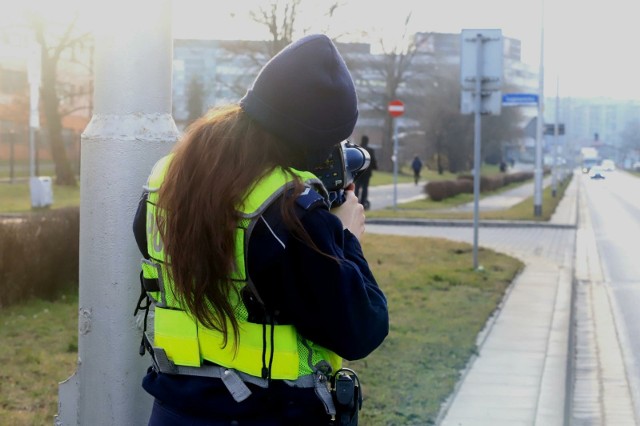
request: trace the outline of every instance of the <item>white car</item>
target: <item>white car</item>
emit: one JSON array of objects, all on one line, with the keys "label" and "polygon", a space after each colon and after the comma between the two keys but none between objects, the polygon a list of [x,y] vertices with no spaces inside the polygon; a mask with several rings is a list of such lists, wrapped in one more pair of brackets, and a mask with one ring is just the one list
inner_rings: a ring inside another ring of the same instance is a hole
[{"label": "white car", "polygon": [[614,171],[616,167],[614,161],[612,160],[606,159],[602,161],[601,166],[604,170],[605,171]]}]

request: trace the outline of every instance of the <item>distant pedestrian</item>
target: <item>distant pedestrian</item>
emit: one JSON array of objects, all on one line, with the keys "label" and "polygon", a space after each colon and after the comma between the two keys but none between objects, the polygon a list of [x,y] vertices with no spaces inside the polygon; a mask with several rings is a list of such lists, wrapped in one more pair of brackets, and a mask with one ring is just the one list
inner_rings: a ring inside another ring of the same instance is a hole
[{"label": "distant pedestrian", "polygon": [[506,172],[507,166],[506,162],[503,159],[500,163],[499,168],[502,173]]},{"label": "distant pedestrian", "polygon": [[359,201],[367,211],[370,207],[370,203],[368,199],[368,188],[370,179],[372,175],[372,170],[377,170],[377,164],[374,150],[368,147],[369,139],[367,135],[362,135],[360,146],[365,149],[369,153],[371,161],[369,167],[359,176],[355,182],[355,192]]},{"label": "distant pedestrian", "polygon": [[422,167],[423,164],[418,155],[416,155],[413,160],[412,163],[411,167],[412,167],[414,173],[414,177],[415,185],[417,185],[419,180]]}]

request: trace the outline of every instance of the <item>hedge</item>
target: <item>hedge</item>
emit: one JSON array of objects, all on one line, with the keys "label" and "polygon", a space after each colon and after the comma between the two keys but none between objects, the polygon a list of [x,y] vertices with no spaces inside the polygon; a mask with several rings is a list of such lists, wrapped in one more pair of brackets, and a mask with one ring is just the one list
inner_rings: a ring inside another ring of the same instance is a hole
[{"label": "hedge", "polygon": [[51,301],[61,294],[78,288],[79,250],[79,209],[74,207],[29,213],[23,215],[0,218],[0,308],[36,297]]},{"label": "hedge", "polygon": [[[473,193],[473,175],[469,174],[461,174],[454,180],[433,181],[429,182],[425,185],[425,191],[431,200],[438,201],[455,196],[461,193]],[[480,181],[480,192],[486,192],[494,191],[512,183],[525,181],[533,178],[534,173],[529,171],[522,171],[513,173],[501,173],[489,176],[481,176]]]}]

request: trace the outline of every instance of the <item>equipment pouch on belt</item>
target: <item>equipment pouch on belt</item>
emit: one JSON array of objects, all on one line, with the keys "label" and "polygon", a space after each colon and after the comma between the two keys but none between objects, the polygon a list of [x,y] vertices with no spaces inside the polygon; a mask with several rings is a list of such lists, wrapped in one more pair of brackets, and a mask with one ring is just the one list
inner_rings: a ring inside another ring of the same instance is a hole
[{"label": "equipment pouch on belt", "polygon": [[358,423],[358,413],[362,406],[362,389],[358,378],[356,374],[353,370],[346,368],[342,368],[336,372],[332,379],[332,389],[331,391],[335,406],[336,412],[336,416],[335,425],[346,426],[356,426]]}]

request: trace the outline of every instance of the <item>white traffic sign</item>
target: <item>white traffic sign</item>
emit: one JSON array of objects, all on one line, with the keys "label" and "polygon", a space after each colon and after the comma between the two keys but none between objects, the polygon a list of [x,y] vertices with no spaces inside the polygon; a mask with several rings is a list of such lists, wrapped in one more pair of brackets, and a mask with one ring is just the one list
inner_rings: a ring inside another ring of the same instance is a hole
[{"label": "white traffic sign", "polygon": [[538,103],[538,94],[530,93],[510,93],[502,95],[502,106],[536,106]]},{"label": "white traffic sign", "polygon": [[[501,90],[503,82],[503,44],[502,31],[499,29],[465,29],[461,31],[461,58],[460,79],[461,85],[463,90],[475,90],[475,78],[479,73],[482,80],[482,89],[485,91]],[[478,63],[477,59],[478,47],[477,48],[478,39],[480,39],[482,44],[482,55],[481,68],[478,70]]]}]

